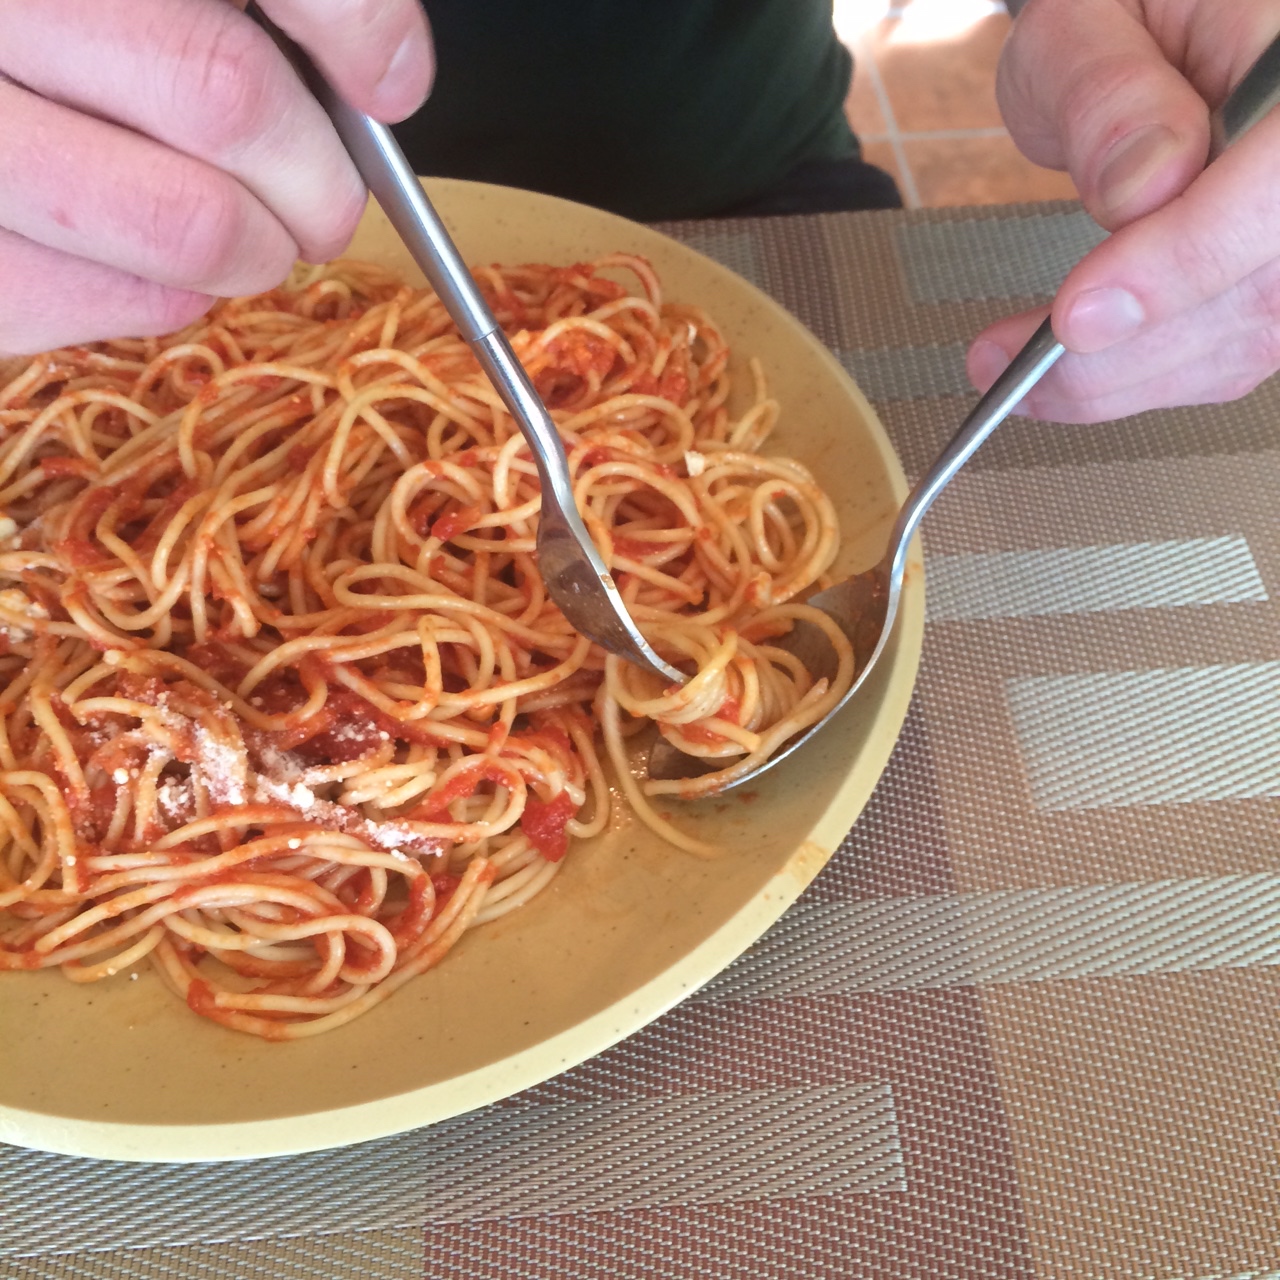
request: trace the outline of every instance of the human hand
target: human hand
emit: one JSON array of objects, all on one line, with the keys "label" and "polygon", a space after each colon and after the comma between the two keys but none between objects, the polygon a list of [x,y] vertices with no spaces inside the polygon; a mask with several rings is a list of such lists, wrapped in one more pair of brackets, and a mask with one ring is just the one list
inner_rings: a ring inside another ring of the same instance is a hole
[{"label": "human hand", "polygon": [[[1158,407],[1224,401],[1244,395],[1280,366],[1280,112],[1263,119],[1208,168],[1209,107],[1219,105],[1280,27],[1275,0],[1038,0],[1031,0],[1016,22],[1002,58],[997,87],[1002,111],[1018,147],[1039,164],[1069,170],[1089,214],[1113,234],[1070,271],[1051,307],[1055,334],[1068,351],[1018,409],[1032,417],[1065,422],[1103,421]],[[981,333],[968,352],[968,372],[974,385],[985,391],[1049,311],[1043,309],[1004,319]]]},{"label": "human hand", "polygon": [[[225,0],[0,0],[0,354],[23,354],[99,338],[159,334],[192,322],[218,297],[271,289],[285,277],[297,257],[322,262],[344,249],[365,205],[364,187],[325,115],[265,33]],[[308,50],[348,101],[379,119],[393,123],[414,111],[427,94],[434,68],[429,35],[419,0],[261,0],[264,10]]]}]

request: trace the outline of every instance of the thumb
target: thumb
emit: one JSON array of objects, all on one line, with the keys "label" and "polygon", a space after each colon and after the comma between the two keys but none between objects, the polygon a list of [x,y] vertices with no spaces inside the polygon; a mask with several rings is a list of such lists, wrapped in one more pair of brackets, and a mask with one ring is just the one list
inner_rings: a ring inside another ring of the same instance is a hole
[{"label": "thumb", "polygon": [[1189,82],[1173,67],[1155,39],[1120,0],[1032,0],[1016,22],[1002,57],[997,85],[1001,109],[1014,140],[1037,163],[1069,170],[1088,212],[1102,227],[1113,231],[1162,206],[1186,188],[1204,166],[1209,146],[1209,108]]},{"label": "thumb", "polygon": [[262,9],[315,59],[332,85],[350,104],[384,122],[400,121],[418,109],[429,92],[434,74],[434,54],[428,22],[419,0],[382,0],[377,4],[356,0],[262,0]]}]

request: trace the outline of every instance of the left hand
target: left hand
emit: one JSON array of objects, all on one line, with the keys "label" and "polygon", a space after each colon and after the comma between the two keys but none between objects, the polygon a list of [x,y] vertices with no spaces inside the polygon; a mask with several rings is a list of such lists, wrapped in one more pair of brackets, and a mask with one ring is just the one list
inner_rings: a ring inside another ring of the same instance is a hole
[{"label": "left hand", "polygon": [[[1081,261],[1065,279],[1052,305],[1053,329],[1068,352],[1018,409],[1031,417],[1064,422],[1100,422],[1155,408],[1232,400],[1250,391],[1280,367],[1280,111],[1263,119],[1206,170],[1210,105],[1218,105],[1280,28],[1273,0],[1032,0],[1017,20],[1002,58],[997,85],[1002,111],[1018,146],[1038,164],[1070,170],[1088,213],[1113,235]],[[980,390],[988,387],[1049,311],[1042,309],[1001,320],[978,336],[968,354],[969,377]]]},{"label": "left hand", "polygon": [[[113,337],[165,334],[194,322],[218,297],[262,292],[284,280],[298,256],[321,262],[344,250],[366,206],[364,187],[330,122],[268,35],[224,0],[0,0],[0,358]],[[414,111],[428,92],[433,63],[427,24],[418,0],[263,0],[264,9],[312,53],[350,103],[391,122]]]}]

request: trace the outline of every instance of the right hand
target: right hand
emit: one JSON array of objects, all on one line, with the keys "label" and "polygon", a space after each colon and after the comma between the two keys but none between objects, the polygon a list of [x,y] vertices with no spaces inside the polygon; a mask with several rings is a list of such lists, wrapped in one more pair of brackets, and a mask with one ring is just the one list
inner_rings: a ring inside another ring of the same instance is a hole
[{"label": "right hand", "polygon": [[[998,88],[1002,111],[1019,148],[1037,163],[1070,170],[1086,210],[1111,234],[1067,274],[1052,305],[1053,330],[1067,352],[1018,408],[1021,414],[1050,421],[1087,424],[1172,406],[1222,402],[1245,395],[1280,368],[1280,113],[1269,113],[1206,169],[1212,105],[1220,104],[1275,35],[1280,16],[1275,0],[1031,0],[1019,16],[1002,55]],[[1047,314],[1042,309],[1002,319],[979,335],[969,352],[969,371],[976,387],[985,391]]]},{"label": "right hand", "polygon": [[[0,0],[0,357],[112,337],[154,335],[182,327],[204,313],[215,298],[269,290],[286,277],[296,258],[324,262],[345,249],[366,203],[362,183],[323,112],[266,34],[225,0]],[[416,111],[430,88],[434,59],[420,0],[260,0],[265,11],[309,51],[347,101],[378,119],[392,123]]]}]

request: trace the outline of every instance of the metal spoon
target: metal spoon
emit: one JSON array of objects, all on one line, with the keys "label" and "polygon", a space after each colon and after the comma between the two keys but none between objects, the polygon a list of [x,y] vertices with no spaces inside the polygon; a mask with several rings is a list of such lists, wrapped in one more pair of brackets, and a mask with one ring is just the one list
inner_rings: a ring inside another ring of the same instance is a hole
[{"label": "metal spoon", "polygon": [[[829,615],[853,644],[858,672],[849,690],[822,720],[792,738],[767,760],[725,784],[726,791],[757,777],[807,742],[863,684],[886,647],[898,609],[908,549],[922,517],[947,483],[1063,353],[1047,319],[970,413],[956,435],[910,493],[899,512],[882,559],[875,566],[808,598],[806,602]],[[788,635],[772,643],[795,654],[814,678],[834,678],[838,663],[836,652],[821,629],[801,620]],[[727,766],[729,762],[689,756],[662,738],[650,748],[648,776],[662,780],[695,777]]]},{"label": "metal spoon", "polygon": [[[851,688],[823,719],[791,739],[768,759],[724,784],[725,791],[756,778],[803,745],[858,691],[884,652],[896,618],[908,548],[919,523],[940,492],[995,429],[1064,353],[1047,318],[966,418],[955,436],[907,496],[893,527],[883,559],[872,568],[808,598],[807,602],[829,615],[851,641],[858,666]],[[1277,35],[1212,117],[1209,162],[1280,102],[1280,39]],[[835,652],[823,632],[811,624],[799,623],[788,636],[774,642],[796,655],[814,677],[833,677],[838,663]],[[706,760],[688,755],[661,738],[651,747],[647,770],[651,778],[666,780],[697,777],[732,764],[722,759]]]},{"label": "metal spoon", "polygon": [[527,440],[541,485],[541,507],[536,541],[539,569],[549,595],[573,627],[604,648],[674,683],[683,684],[690,677],[663,661],[640,633],[576,508],[565,449],[553,422],[389,128],[351,107],[335,92],[303,51],[251,2],[245,10],[277,43],[325,110],[361,176],[440,299]]}]

